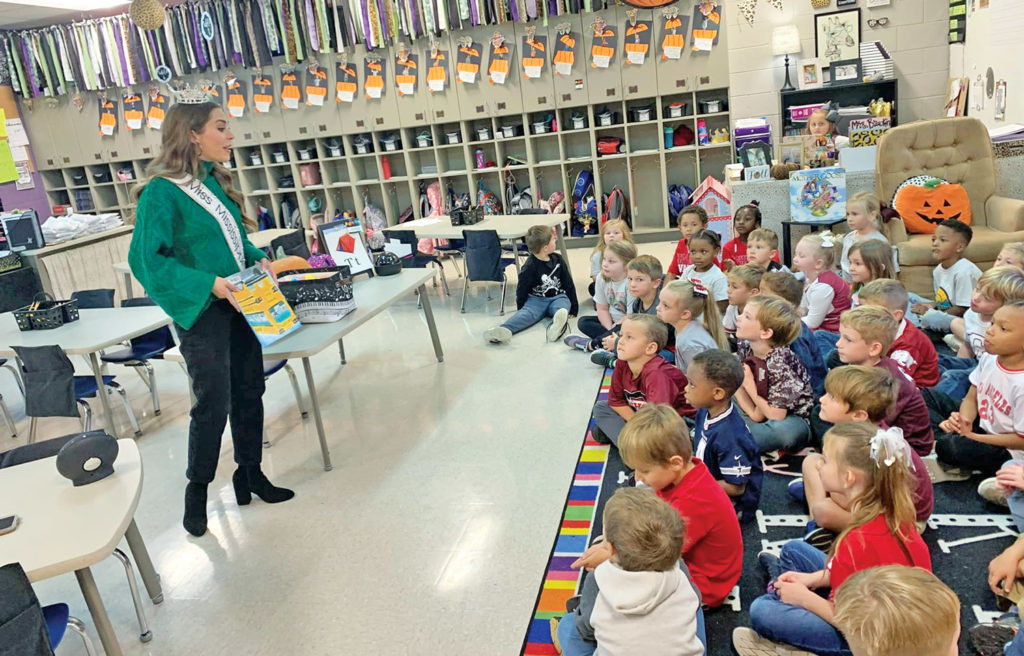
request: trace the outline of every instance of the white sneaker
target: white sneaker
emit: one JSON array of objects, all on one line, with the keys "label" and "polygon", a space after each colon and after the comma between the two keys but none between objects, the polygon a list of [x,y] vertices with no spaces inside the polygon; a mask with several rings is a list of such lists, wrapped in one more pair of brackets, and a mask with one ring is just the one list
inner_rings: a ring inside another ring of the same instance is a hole
[{"label": "white sneaker", "polygon": [[957,336],[950,333],[943,336],[943,342],[951,349],[956,353],[957,353],[964,342],[957,337]]},{"label": "white sneaker", "polygon": [[809,652],[803,651],[790,646],[774,642],[762,637],[752,629],[744,627],[739,627],[733,630],[733,645],[739,656],[814,656]]},{"label": "white sneaker", "polygon": [[506,344],[510,342],[513,333],[508,329],[502,326],[497,326],[489,329],[484,332],[484,337],[487,342],[494,344]]},{"label": "white sneaker", "polygon": [[1004,507],[1008,507],[1008,502],[1007,498],[1010,492],[999,487],[996,483],[996,478],[992,477],[984,480],[980,483],[977,489],[979,495],[987,501],[996,505]]},{"label": "white sneaker", "polygon": [[560,308],[555,313],[551,324],[547,329],[546,335],[547,341],[552,342],[558,341],[567,330],[569,313],[566,308]]}]

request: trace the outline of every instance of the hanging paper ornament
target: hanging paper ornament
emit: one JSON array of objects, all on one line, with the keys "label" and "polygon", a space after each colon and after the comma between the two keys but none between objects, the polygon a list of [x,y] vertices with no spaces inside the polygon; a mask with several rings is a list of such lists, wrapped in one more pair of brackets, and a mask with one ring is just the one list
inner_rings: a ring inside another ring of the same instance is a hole
[{"label": "hanging paper ornament", "polygon": [[213,40],[215,35],[215,30],[212,17],[208,11],[203,11],[200,16],[199,21],[199,27],[201,36],[207,41]]},{"label": "hanging paper ornament", "polygon": [[112,137],[116,131],[117,127],[117,103],[105,97],[98,98],[99,114],[99,132],[101,136],[108,137]]},{"label": "hanging paper ornament", "polygon": [[327,71],[320,67],[315,59],[307,66],[305,91],[306,93],[306,105],[311,106],[323,106],[327,96]]},{"label": "hanging paper ornament", "polygon": [[418,80],[416,56],[410,53],[407,45],[404,42],[399,44],[396,55],[395,72],[395,80],[399,96],[403,96],[414,95]]},{"label": "hanging paper ornament", "polygon": [[156,68],[155,75],[156,79],[160,82],[165,83],[169,83],[172,78],[172,73],[169,67],[165,65],[161,65]]},{"label": "hanging paper ornament", "polygon": [[527,33],[523,40],[522,61],[523,73],[524,78],[533,79],[539,79],[543,71],[544,66],[547,41],[547,36],[536,36],[536,26],[531,25],[526,28]]},{"label": "hanging paper ornament", "polygon": [[168,99],[166,95],[162,94],[157,86],[153,86],[150,90],[150,102],[147,114],[147,124],[150,129],[155,130],[160,130],[165,117],[168,105]]},{"label": "hanging paper ornament", "polygon": [[347,63],[347,53],[342,53],[337,63],[336,78],[336,102],[353,103],[357,91],[358,75],[355,65]]},{"label": "hanging paper ornament", "polygon": [[123,94],[123,102],[122,104],[126,130],[130,131],[142,129],[144,116],[142,99],[141,95],[129,90]]},{"label": "hanging paper ornament", "polygon": [[738,8],[742,16],[747,23],[752,26],[755,20],[755,15],[757,0],[741,0],[738,5]]},{"label": "hanging paper ornament", "polygon": [[782,0],[767,0],[768,4],[772,7],[780,11],[784,10],[783,9]]},{"label": "hanging paper ornament", "polygon": [[165,19],[165,11],[159,0],[133,0],[129,8],[129,15],[133,23],[143,30],[156,30],[163,26]]},{"label": "hanging paper ornament", "polygon": [[365,59],[365,71],[364,90],[367,98],[378,100],[382,98],[384,94],[384,79],[386,62],[377,55],[367,55]]},{"label": "hanging paper ornament", "polygon": [[555,53],[553,59],[553,67],[557,75],[570,75],[575,58],[576,37],[571,31],[571,23],[564,23],[557,26],[558,36]]},{"label": "hanging paper ornament", "polygon": [[476,82],[477,75],[479,74],[481,57],[480,52],[482,47],[480,43],[473,42],[471,38],[467,37],[459,40],[460,46],[457,55],[456,69],[458,82],[472,84]]},{"label": "hanging paper ornament", "polygon": [[427,74],[427,81],[428,91],[432,93],[444,91],[448,78],[447,63],[447,53],[440,50],[438,41],[431,37],[430,50],[428,55],[430,62]]},{"label": "hanging paper ornament", "polygon": [[293,67],[289,65],[282,65],[281,69],[282,73],[281,78],[282,85],[281,94],[282,107],[286,109],[298,109],[301,98],[301,91],[298,83],[298,79]]},{"label": "hanging paper ornament", "polygon": [[233,73],[229,72],[225,77],[225,86],[227,97],[227,111],[232,118],[240,118],[244,115],[244,111],[246,106],[246,93],[245,84],[236,77]]},{"label": "hanging paper ornament", "polygon": [[497,32],[492,36],[491,43],[491,48],[489,65],[488,70],[489,76],[489,80],[492,84],[505,85],[510,68],[511,51],[506,42],[503,34]]}]

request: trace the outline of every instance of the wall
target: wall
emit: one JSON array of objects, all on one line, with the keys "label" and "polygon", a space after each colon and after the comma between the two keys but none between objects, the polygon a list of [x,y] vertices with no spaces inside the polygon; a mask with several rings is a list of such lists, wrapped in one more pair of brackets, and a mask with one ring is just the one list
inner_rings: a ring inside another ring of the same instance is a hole
[{"label": "wall", "polygon": [[[990,127],[998,127],[1011,123],[1024,123],[1024,94],[1024,59],[1019,54],[1019,45],[1024,38],[1024,4],[1019,0],[991,0],[985,8],[978,3],[967,3],[975,6],[974,12],[968,11],[965,43],[950,45],[950,75],[956,77],[968,77],[971,82],[968,98],[968,115],[977,117]],[[975,83],[980,74],[984,80],[988,67],[993,68],[994,80],[1006,79],[1008,92],[1005,121],[994,120],[995,98],[985,97],[981,109],[976,108],[976,104],[982,102],[979,94],[983,88]],[[1017,51],[1011,56],[1007,56],[1008,41],[1013,41]]]},{"label": "wall", "polygon": [[[899,119],[901,123],[941,116],[949,68],[946,23],[948,0],[893,0],[889,7],[869,9],[858,3],[861,10],[861,42],[881,40],[894,59],[895,72],[899,80]],[[752,27],[742,17],[737,6],[739,0],[724,0],[728,34],[730,78],[730,111],[733,119],[764,116],[769,118],[776,139],[780,134],[779,93],[785,79],[784,58],[771,55],[771,32],[775,25],[796,24],[804,46],[801,53],[790,57],[790,75],[796,87],[796,61],[815,57],[814,12],[809,0],[782,0],[783,11],[773,8],[764,0],[757,4],[755,23]],[[889,24],[883,27],[868,28],[867,19],[889,17]],[[838,9],[834,4],[816,13],[829,13]]]}]

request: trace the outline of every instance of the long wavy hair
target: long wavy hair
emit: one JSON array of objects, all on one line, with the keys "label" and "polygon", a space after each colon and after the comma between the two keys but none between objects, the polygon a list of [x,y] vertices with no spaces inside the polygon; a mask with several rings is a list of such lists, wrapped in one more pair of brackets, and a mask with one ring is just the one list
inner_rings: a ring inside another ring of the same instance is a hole
[{"label": "long wavy hair", "polygon": [[[219,108],[218,104],[211,102],[196,104],[174,104],[167,112],[161,131],[161,150],[146,168],[144,179],[132,189],[132,196],[136,203],[149,182],[158,177],[177,179],[185,177],[195,177],[201,180],[206,176],[205,169],[200,165],[199,150],[191,139],[192,132],[199,133],[204,129],[213,110]],[[220,163],[214,161],[211,173],[230,199],[239,207],[245,228],[251,231],[257,228],[257,223],[246,215],[244,209],[244,196],[233,186],[231,173]]]}]

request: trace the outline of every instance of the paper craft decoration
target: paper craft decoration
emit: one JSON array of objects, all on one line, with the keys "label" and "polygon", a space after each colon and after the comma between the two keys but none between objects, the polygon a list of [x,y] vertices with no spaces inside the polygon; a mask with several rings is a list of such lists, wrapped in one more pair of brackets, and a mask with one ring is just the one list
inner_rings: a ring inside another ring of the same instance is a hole
[{"label": "paper craft decoration", "polygon": [[948,79],[947,88],[947,99],[944,108],[944,114],[946,117],[965,116],[969,83],[969,79],[965,77],[952,77]]},{"label": "paper craft decoration", "polygon": [[150,97],[149,108],[147,114],[147,123],[149,128],[153,130],[160,130],[168,107],[168,98],[160,92],[158,87],[154,86],[150,92]]},{"label": "paper craft decoration", "polygon": [[269,112],[274,100],[274,91],[272,79],[260,73],[255,73],[252,77],[253,108],[255,113],[265,113]]},{"label": "paper craft decoration", "polygon": [[380,58],[376,56],[372,58],[368,56],[365,61],[365,67],[364,90],[367,98],[377,100],[381,99],[385,95],[384,82],[386,71],[386,60]]},{"label": "paper craft decoration", "polygon": [[815,30],[816,56],[824,69],[828,67],[836,61],[859,59],[860,55],[860,8],[853,8],[835,12],[815,14]]},{"label": "paper craft decoration", "polygon": [[301,98],[301,92],[297,74],[291,66],[282,66],[281,82],[282,84],[281,93],[282,108],[294,110],[298,109]]},{"label": "paper craft decoration", "polygon": [[100,135],[109,137],[114,135],[117,129],[117,101],[105,98],[98,98],[99,116],[99,129]]},{"label": "paper craft decoration", "polygon": [[899,214],[908,232],[919,234],[933,234],[939,223],[947,219],[956,219],[968,225],[972,222],[971,205],[966,191],[960,184],[952,184],[942,179],[926,175],[918,175],[907,179],[896,188],[892,201],[892,206]]},{"label": "paper craft decoration", "polygon": [[635,23],[626,27],[624,42],[624,47],[625,63],[628,65],[642,65],[645,61],[650,48],[652,21],[636,21]]},{"label": "paper craft decoration", "polygon": [[850,121],[848,131],[849,133],[850,147],[859,147],[875,145],[879,137],[891,127],[891,117],[870,117],[872,118],[854,119]]},{"label": "paper craft decoration", "polygon": [[327,96],[327,70],[315,64],[307,67],[305,75],[305,101],[307,106],[323,106]]},{"label": "paper craft decoration", "polygon": [[437,50],[432,54],[428,52],[429,64],[427,78],[428,91],[434,93],[444,91],[448,83],[448,67],[447,63],[448,55],[448,51]]},{"label": "paper craft decoration", "polygon": [[724,243],[732,238],[731,194],[724,184],[713,177],[709,175],[694,191],[690,197],[693,204],[698,205],[704,209],[709,218],[708,227],[721,235]]},{"label": "paper craft decoration", "polygon": [[220,85],[214,83],[207,80],[201,80],[199,83],[201,89],[207,93],[208,101],[216,103],[223,107],[223,100],[224,96],[221,91]]},{"label": "paper craft decoration", "polygon": [[395,57],[395,80],[399,96],[409,96],[414,94],[416,90],[418,81],[417,56],[406,52],[404,60],[401,53]]},{"label": "paper craft decoration", "polygon": [[578,37],[578,33],[566,32],[559,35],[555,46],[555,50],[553,58],[553,67],[556,75],[571,75],[572,70],[575,60],[575,54]]},{"label": "paper craft decoration", "polygon": [[686,25],[689,23],[689,16],[669,15],[664,18],[661,43],[663,60],[679,60],[685,44]]},{"label": "paper craft decoration", "polygon": [[790,175],[790,215],[792,220],[799,222],[822,222],[828,220],[840,221],[846,217],[846,196],[845,171],[839,167],[824,168],[793,171]]},{"label": "paper craft decoration", "polygon": [[269,346],[283,337],[299,329],[301,324],[276,284],[259,266],[253,266],[227,278],[238,290],[231,293],[239,306],[240,310],[262,346]]},{"label": "paper craft decoration", "polygon": [[126,129],[130,131],[138,130],[142,128],[144,115],[143,110],[143,104],[141,95],[133,92],[126,92],[123,96],[123,107]]},{"label": "paper craft decoration", "polygon": [[608,27],[606,22],[602,18],[598,17],[594,24],[593,39],[591,49],[591,66],[595,68],[609,68],[612,61],[613,61],[616,49],[616,34],[613,28]]},{"label": "paper craft decoration", "polygon": [[336,67],[336,102],[352,103],[358,90],[358,75],[355,64],[339,61]]},{"label": "paper craft decoration", "polygon": [[779,146],[779,159],[781,163],[787,164],[791,163],[800,165],[802,161],[803,145],[803,138],[798,137],[784,137]]},{"label": "paper craft decoration", "polygon": [[522,57],[523,77],[529,79],[540,79],[546,62],[547,36],[538,36],[534,35],[532,38],[528,36],[523,36]]},{"label": "paper craft decoration", "polygon": [[493,84],[504,85],[511,69],[511,64],[512,52],[504,36],[498,33],[491,39],[489,62],[488,67],[489,81]]},{"label": "paper craft decoration", "polygon": [[467,45],[464,44],[459,47],[457,55],[456,69],[458,82],[472,84],[476,83],[480,69],[482,44],[476,42],[472,42]]},{"label": "paper craft decoration", "polygon": [[228,74],[225,78],[225,85],[227,100],[227,112],[233,118],[241,118],[244,114],[246,103],[246,88],[245,83],[232,74]]},{"label": "paper craft decoration", "polygon": [[717,5],[711,0],[700,0],[694,8],[692,36],[691,41],[693,51],[711,51],[713,46],[718,43],[719,33],[722,16],[722,5]]}]

